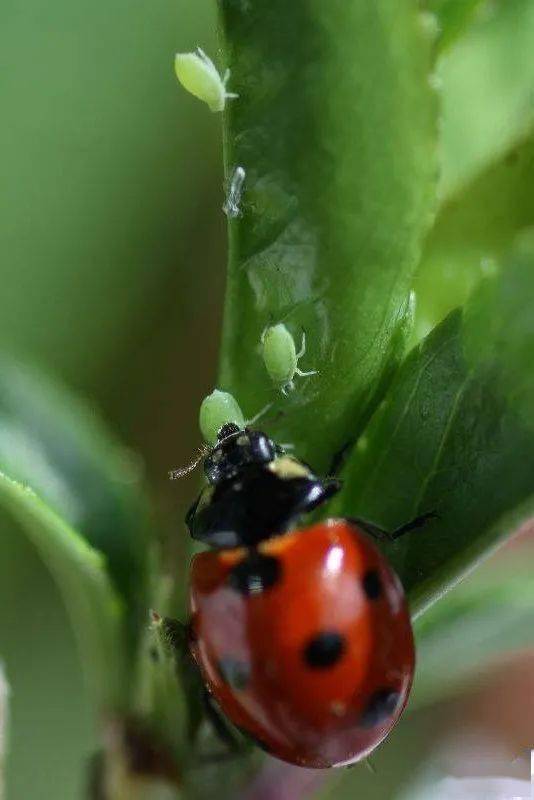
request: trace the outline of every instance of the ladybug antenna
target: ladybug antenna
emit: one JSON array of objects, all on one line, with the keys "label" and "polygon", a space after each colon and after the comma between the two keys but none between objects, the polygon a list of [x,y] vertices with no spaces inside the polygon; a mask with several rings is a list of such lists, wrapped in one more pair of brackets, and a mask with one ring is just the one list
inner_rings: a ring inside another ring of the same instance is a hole
[{"label": "ladybug antenna", "polygon": [[187,465],[183,467],[170,470],[169,475],[170,480],[176,480],[184,477],[194,471],[201,462],[210,451],[211,449],[206,443],[198,449],[198,455]]}]

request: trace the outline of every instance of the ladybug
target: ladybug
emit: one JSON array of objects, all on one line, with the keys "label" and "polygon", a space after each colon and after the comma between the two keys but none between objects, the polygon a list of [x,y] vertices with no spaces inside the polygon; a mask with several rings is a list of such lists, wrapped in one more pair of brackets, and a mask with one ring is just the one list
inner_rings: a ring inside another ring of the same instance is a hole
[{"label": "ladybug", "polygon": [[[341,488],[337,481],[319,479],[308,466],[286,453],[264,433],[230,424],[221,427],[218,442],[203,463],[208,483],[185,518],[193,537],[215,548],[196,555],[191,565],[189,649],[210,695],[227,718],[252,740],[276,757],[301,767],[320,768],[349,765],[369,755],[393,728],[407,702],[414,671],[414,643],[409,613],[400,581],[368,534],[387,535],[378,527],[353,519],[329,519],[306,528],[293,528],[301,515],[318,507]],[[422,524],[429,515],[424,515],[396,532],[393,537]]]}]

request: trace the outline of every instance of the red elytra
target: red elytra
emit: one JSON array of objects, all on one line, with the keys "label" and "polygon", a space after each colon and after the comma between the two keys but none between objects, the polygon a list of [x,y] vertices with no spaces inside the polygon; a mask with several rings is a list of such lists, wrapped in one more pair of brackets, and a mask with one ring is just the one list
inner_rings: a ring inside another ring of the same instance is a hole
[{"label": "red elytra", "polygon": [[413,677],[415,656],[411,622],[399,579],[367,535],[349,520],[331,519],[316,525],[266,540],[254,551],[238,549],[201,553],[193,559],[190,598],[192,617],[192,653],[214,698],[228,718],[274,756],[299,766],[321,768],[351,764],[365,757],[387,736],[406,704]]}]

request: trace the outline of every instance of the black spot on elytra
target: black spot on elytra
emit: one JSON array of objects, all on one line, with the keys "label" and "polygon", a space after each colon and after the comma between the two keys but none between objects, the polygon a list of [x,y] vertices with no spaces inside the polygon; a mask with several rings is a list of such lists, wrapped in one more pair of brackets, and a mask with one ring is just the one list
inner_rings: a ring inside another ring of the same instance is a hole
[{"label": "black spot on elytra", "polygon": [[250,678],[250,669],[246,663],[230,657],[223,657],[217,664],[217,669],[222,680],[228,685],[238,690],[244,690],[248,685]]},{"label": "black spot on elytra", "polygon": [[279,560],[272,556],[253,552],[233,567],[228,576],[228,583],[235,590],[247,596],[259,594],[275,585],[281,577],[281,566]]},{"label": "black spot on elytra", "polygon": [[364,591],[368,599],[375,600],[379,598],[382,593],[382,583],[378,571],[374,570],[368,570],[363,577],[362,583]]},{"label": "black spot on elytra", "polygon": [[375,691],[371,697],[360,718],[360,725],[365,728],[371,728],[381,724],[393,714],[398,704],[400,696],[398,692],[389,688],[385,688]]},{"label": "black spot on elytra", "polygon": [[345,641],[343,636],[339,633],[335,631],[324,631],[312,637],[305,646],[303,652],[303,658],[308,667],[315,669],[325,669],[333,666],[340,660],[344,653],[345,649]]}]

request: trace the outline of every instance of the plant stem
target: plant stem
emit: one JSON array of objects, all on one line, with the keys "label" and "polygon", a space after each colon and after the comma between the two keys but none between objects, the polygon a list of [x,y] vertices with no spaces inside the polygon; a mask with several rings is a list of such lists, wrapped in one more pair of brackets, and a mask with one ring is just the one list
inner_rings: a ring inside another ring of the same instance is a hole
[{"label": "plant stem", "polygon": [[9,689],[2,664],[0,662],[0,800],[4,800],[5,794],[5,774],[4,770],[7,747],[8,707]]}]

